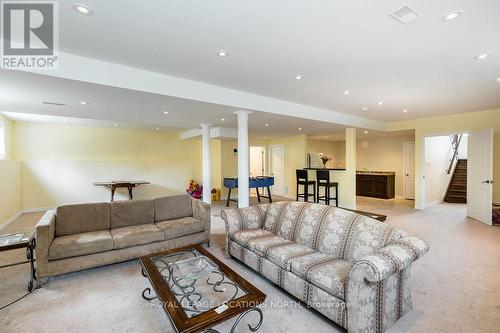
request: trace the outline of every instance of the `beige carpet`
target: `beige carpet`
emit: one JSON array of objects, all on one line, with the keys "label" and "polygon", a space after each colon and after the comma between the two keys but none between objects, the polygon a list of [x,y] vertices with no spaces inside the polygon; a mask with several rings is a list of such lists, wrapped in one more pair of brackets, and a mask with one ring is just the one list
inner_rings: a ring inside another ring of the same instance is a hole
[{"label": "beige carpet", "polygon": [[[389,332],[499,332],[500,320],[500,228],[490,227],[465,217],[464,205],[445,204],[436,206],[424,212],[411,209],[411,202],[396,200],[359,199],[359,209],[388,214],[388,222],[426,240],[431,246],[430,252],[414,265],[413,274],[414,309],[391,328]],[[0,332],[173,332],[170,324],[162,309],[155,308],[140,296],[142,291],[149,283],[140,273],[140,267],[137,261],[124,263],[53,278],[42,288],[12,306],[0,311]],[[315,312],[297,304],[293,298],[236,261],[228,261],[229,265],[267,294],[267,301],[263,308],[265,321],[259,332],[269,333],[294,332],[344,332],[341,328],[330,322]],[[1,280],[0,307],[24,292],[24,284],[27,279],[27,264],[0,271]],[[212,253],[222,258],[223,228],[219,215],[222,204],[214,206]],[[232,320],[216,328],[224,332],[229,330]],[[285,308],[281,307],[283,301],[288,301],[295,306]],[[244,322],[237,332],[249,332]],[[0,261],[6,260],[1,254]]]}]

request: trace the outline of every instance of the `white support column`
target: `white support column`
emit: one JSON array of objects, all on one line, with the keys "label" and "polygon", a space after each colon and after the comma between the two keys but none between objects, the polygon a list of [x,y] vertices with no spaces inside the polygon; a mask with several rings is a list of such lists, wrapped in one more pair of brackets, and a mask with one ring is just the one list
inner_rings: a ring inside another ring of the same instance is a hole
[{"label": "white support column", "polygon": [[252,112],[244,110],[240,110],[236,112],[237,116],[238,124],[238,205],[240,208],[249,207],[249,154],[248,131],[248,116]]},{"label": "white support column", "polygon": [[203,201],[206,203],[211,203],[211,181],[210,152],[210,124],[200,124],[202,131],[202,169]]},{"label": "white support column", "polygon": [[356,128],[347,128],[346,131],[346,177],[347,177],[346,184],[338,190],[343,191],[342,202],[341,201],[342,207],[353,209],[356,209]]}]

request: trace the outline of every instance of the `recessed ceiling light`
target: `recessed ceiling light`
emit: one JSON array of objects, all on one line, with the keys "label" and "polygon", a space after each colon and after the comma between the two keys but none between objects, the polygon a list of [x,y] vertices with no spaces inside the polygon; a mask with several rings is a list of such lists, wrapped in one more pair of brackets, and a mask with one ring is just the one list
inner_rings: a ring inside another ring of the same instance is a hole
[{"label": "recessed ceiling light", "polygon": [[487,58],[491,55],[489,54],[481,54],[479,55],[474,57],[475,60],[482,60]]},{"label": "recessed ceiling light", "polygon": [[156,130],[159,130],[161,128],[157,127],[156,126]]},{"label": "recessed ceiling light", "polygon": [[447,13],[442,19],[443,21],[448,22],[446,21],[451,21],[459,17],[462,13],[461,9]]},{"label": "recessed ceiling light", "polygon": [[495,80],[498,82],[500,82],[500,77]]},{"label": "recessed ceiling light", "polygon": [[114,126],[117,127],[119,125],[115,123]]},{"label": "recessed ceiling light", "polygon": [[88,105],[89,103],[85,101],[80,101],[79,103],[83,105]]},{"label": "recessed ceiling light", "polygon": [[293,78],[296,80],[301,80],[303,77],[300,75],[298,75]]},{"label": "recessed ceiling light", "polygon": [[364,111],[368,111],[369,110],[368,107],[363,107],[359,110]]},{"label": "recessed ceiling light", "polygon": [[219,50],[218,52],[217,50],[217,55],[220,57],[224,57],[228,56],[228,52],[225,50]]},{"label": "recessed ceiling light", "polygon": [[74,4],[72,8],[80,14],[84,15],[89,16],[93,15],[93,10],[88,6],[81,4]]},{"label": "recessed ceiling light", "polygon": [[368,134],[369,133],[366,129],[364,132],[364,134]]},{"label": "recessed ceiling light", "polygon": [[347,90],[345,91],[344,92],[345,95],[349,95],[350,93],[351,92]]},{"label": "recessed ceiling light", "polygon": [[297,129],[300,131],[303,129],[300,127]]},{"label": "recessed ceiling light", "polygon": [[269,127],[269,124],[267,123],[264,125],[267,127]]},{"label": "recessed ceiling light", "polygon": [[221,122],[222,120],[224,123],[225,119],[226,118],[221,118]]},{"label": "recessed ceiling light", "polygon": [[407,113],[408,111],[409,110],[405,109],[401,111],[404,113]]},{"label": "recessed ceiling light", "polygon": [[163,112],[165,115],[169,113],[168,111],[165,111]]},{"label": "recessed ceiling light", "polygon": [[383,101],[379,101],[377,104],[380,106],[381,106],[385,103]]}]

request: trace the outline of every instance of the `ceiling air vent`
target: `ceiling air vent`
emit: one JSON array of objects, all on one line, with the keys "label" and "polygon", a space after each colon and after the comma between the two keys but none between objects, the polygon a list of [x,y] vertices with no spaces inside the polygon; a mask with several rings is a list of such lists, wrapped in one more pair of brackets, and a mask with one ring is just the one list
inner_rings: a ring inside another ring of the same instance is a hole
[{"label": "ceiling air vent", "polygon": [[404,5],[390,14],[390,16],[401,23],[406,25],[419,18],[420,16],[416,11],[409,7],[409,5]]}]

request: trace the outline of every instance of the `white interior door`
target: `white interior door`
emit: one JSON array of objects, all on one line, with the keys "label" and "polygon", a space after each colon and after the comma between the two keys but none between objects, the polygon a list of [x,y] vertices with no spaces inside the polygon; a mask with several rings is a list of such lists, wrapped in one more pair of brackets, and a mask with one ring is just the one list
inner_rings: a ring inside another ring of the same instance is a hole
[{"label": "white interior door", "polygon": [[488,130],[471,133],[468,138],[468,154],[467,177],[467,216],[471,217],[481,222],[492,225],[492,204],[493,182],[493,128]]},{"label": "white interior door", "polygon": [[270,176],[274,176],[274,185],[272,189],[273,194],[285,195],[285,166],[284,145],[269,145],[269,164]]},{"label": "white interior door", "polygon": [[252,146],[250,148],[250,176],[254,177],[259,176],[264,176],[265,174],[265,162],[264,157],[265,151],[264,147]]},{"label": "white interior door", "polygon": [[404,142],[403,145],[403,154],[404,158],[403,165],[404,170],[403,171],[403,183],[404,197],[407,199],[415,199],[415,142]]}]

